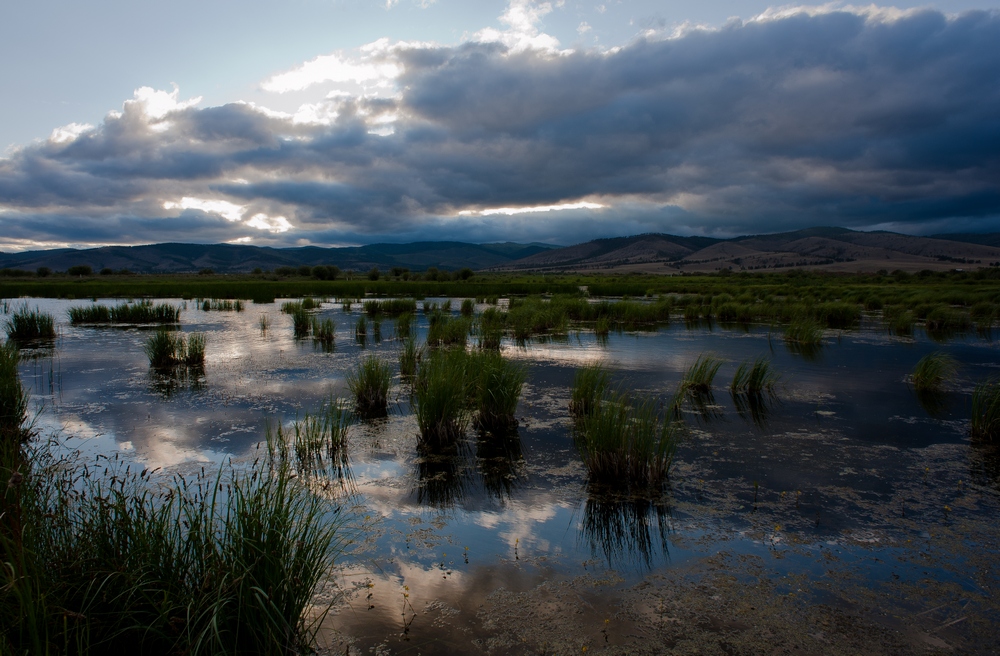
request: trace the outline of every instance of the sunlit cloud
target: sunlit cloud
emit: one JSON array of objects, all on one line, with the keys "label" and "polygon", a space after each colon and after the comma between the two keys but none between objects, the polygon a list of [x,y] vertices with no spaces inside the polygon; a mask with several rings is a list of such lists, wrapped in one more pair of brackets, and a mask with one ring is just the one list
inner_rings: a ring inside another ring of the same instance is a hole
[{"label": "sunlit cloud", "polygon": [[75,140],[81,135],[94,129],[94,125],[77,123],[74,122],[64,126],[56,128],[53,130],[49,138],[51,142],[59,144],[69,143]]},{"label": "sunlit cloud", "polygon": [[246,207],[238,205],[228,201],[222,200],[211,200],[189,197],[184,197],[178,202],[167,201],[163,203],[164,209],[179,209],[186,210],[193,209],[205,212],[216,214],[224,218],[228,221],[237,222],[241,220]]},{"label": "sunlit cloud", "polygon": [[505,215],[509,216],[519,214],[551,212],[554,211],[577,210],[584,209],[593,210],[602,209],[606,205],[590,202],[576,202],[551,205],[523,207],[507,207],[493,208],[478,210],[464,210],[459,212],[460,216],[479,215],[477,216]]},{"label": "sunlit cloud", "polygon": [[264,90],[275,93],[284,93],[303,90],[313,85],[330,82],[335,83],[351,82],[360,84],[374,82],[388,83],[398,77],[401,72],[399,64],[393,61],[379,61],[370,56],[362,59],[349,59],[340,54],[321,55],[294,69],[271,77],[261,85]]}]

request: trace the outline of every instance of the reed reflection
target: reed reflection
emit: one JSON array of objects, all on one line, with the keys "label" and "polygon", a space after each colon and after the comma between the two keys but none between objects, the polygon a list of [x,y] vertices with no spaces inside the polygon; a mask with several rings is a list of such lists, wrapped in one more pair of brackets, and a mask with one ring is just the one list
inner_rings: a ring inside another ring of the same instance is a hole
[{"label": "reed reflection", "polygon": [[650,570],[669,560],[668,537],[671,531],[670,508],[665,495],[654,498],[630,497],[617,494],[606,487],[590,484],[588,488],[580,536],[588,543],[591,553],[596,557],[602,557],[610,569],[627,569]]}]

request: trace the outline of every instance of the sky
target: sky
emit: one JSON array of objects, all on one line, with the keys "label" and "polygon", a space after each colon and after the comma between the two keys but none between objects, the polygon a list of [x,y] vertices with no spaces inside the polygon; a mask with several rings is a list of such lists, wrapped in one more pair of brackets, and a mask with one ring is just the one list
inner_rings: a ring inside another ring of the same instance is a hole
[{"label": "sky", "polygon": [[595,238],[654,232],[725,237],[827,225],[918,234],[1000,231],[1000,0],[874,5],[771,5],[757,1],[573,0],[237,0],[153,2],[149,0],[39,0],[0,7],[0,251],[176,242],[335,246],[429,240],[542,242],[567,245]]}]

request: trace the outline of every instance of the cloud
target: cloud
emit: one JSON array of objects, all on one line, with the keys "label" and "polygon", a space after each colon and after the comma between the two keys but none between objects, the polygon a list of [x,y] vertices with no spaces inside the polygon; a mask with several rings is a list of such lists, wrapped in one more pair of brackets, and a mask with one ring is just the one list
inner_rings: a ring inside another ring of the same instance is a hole
[{"label": "cloud", "polygon": [[501,19],[507,31],[481,32],[459,45],[376,42],[356,52],[326,55],[268,80],[270,90],[314,95],[296,112],[274,112],[261,104],[237,103],[205,108],[172,92],[141,89],[98,126],[71,125],[55,130],[51,139],[19,148],[0,163],[0,248],[29,243],[120,243],[251,239],[257,244],[334,244],[425,239],[582,241],[593,237],[651,231],[730,235],[832,224],[860,228],[889,225],[916,234],[959,225],[962,230],[1000,230],[1000,14],[974,11],[953,18],[932,10],[789,8],[720,27],[649,33],[617,48],[563,50],[543,37],[540,20],[557,5],[514,1]]}]

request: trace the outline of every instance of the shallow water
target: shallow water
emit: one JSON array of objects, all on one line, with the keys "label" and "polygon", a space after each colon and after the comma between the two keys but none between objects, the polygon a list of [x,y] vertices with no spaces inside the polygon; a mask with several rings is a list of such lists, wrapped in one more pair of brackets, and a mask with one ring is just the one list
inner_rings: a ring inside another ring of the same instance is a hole
[{"label": "shallow water", "polygon": [[[587,330],[519,346],[508,342],[503,353],[529,366],[516,437],[505,441],[479,439],[472,431],[456,453],[418,453],[407,385],[395,377],[389,418],[352,427],[349,452],[354,491],[339,501],[351,510],[351,542],[331,585],[340,600],[321,634],[334,651],[523,653],[679,649],[690,639],[712,652],[720,639],[753,652],[751,638],[772,646],[784,629],[847,613],[854,625],[817,631],[838,637],[840,646],[873,645],[862,629],[872,626],[898,638],[893,649],[989,651],[996,611],[1000,460],[994,448],[971,443],[966,433],[973,383],[999,372],[1000,344],[979,336],[897,338],[869,326],[857,331],[829,331],[816,353],[794,353],[766,327],[685,326],[680,320],[653,332],[615,333],[603,341]],[[346,393],[345,376],[363,353],[374,352],[396,364],[400,345],[387,318],[363,346],[353,336],[360,306],[345,314],[339,304],[325,303],[317,314],[336,322],[336,346],[331,352],[292,336],[291,320],[274,305],[248,305],[245,312],[203,312],[191,301],[181,314],[182,330],[208,335],[205,370],[177,379],[150,372],[142,347],[147,329],[69,326],[65,310],[81,301],[27,300],[57,317],[59,335],[53,347],[33,349],[21,375],[30,386],[40,434],[86,454],[124,452],[145,466],[181,469],[249,454],[264,438],[266,421],[289,422]],[[712,397],[683,406],[687,433],[678,451],[668,493],[654,501],[624,501],[590,489],[570,436],[568,393],[576,367],[604,359],[624,385],[666,400],[697,356],[708,351],[723,360]],[[777,401],[750,408],[725,389],[738,362],[767,355],[781,376]],[[943,349],[960,362],[960,376],[947,396],[920,400],[905,379],[921,356]],[[806,632],[804,649],[830,653],[830,645]],[[427,331],[420,314],[414,326],[419,341]],[[687,632],[673,637],[672,612]],[[756,595],[763,600],[750,611],[740,605]],[[684,609],[668,607],[677,597],[687,599]],[[270,328],[261,332],[259,316],[268,315]],[[675,596],[655,596],[665,585]]]}]

